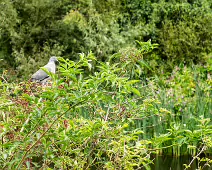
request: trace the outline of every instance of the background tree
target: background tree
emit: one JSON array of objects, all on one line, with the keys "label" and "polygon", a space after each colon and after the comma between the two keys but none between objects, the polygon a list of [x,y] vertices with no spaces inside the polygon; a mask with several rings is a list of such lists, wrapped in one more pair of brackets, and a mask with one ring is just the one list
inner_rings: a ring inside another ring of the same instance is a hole
[{"label": "background tree", "polygon": [[126,47],[136,47],[135,40],[144,41],[150,40],[154,43],[159,43],[159,49],[154,53],[144,59],[155,69],[163,63],[169,63],[169,65],[163,67],[172,68],[181,62],[187,63],[194,62],[203,62],[205,54],[211,53],[212,35],[212,11],[212,2],[207,0],[200,1],[196,0],[189,1],[185,0],[137,0],[133,1],[125,0],[112,0],[104,1],[88,0],[84,1],[80,0],[75,1],[63,0],[53,1],[55,0],[18,0],[12,1],[1,0],[0,5],[1,11],[0,22],[1,20],[0,29],[1,34],[0,39],[0,58],[5,60],[1,62],[2,68],[12,67],[18,71],[20,77],[24,77],[23,72],[24,67],[30,73],[31,68],[46,62],[51,54],[60,56],[62,55],[73,60],[78,59],[78,53],[92,51],[96,55],[98,60],[105,61],[112,54]]}]

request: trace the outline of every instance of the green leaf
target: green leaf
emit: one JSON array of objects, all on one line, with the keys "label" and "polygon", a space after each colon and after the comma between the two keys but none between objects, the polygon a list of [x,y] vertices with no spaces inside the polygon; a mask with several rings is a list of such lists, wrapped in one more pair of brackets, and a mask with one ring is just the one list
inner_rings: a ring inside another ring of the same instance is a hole
[{"label": "green leaf", "polygon": [[141,96],[140,92],[138,92],[140,91],[135,88],[131,88],[131,91],[136,94],[136,95]]},{"label": "green leaf", "polygon": [[129,80],[131,81],[127,81],[126,84],[129,85],[130,85],[140,82],[140,80]]},{"label": "green leaf", "polygon": [[144,66],[150,70],[153,71],[149,65],[143,60],[139,60],[136,62],[138,62],[140,66]]}]

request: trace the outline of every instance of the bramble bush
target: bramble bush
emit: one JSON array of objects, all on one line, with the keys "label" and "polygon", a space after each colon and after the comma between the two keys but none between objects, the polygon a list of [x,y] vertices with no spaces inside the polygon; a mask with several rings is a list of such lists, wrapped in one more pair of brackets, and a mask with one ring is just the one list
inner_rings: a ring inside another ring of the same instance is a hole
[{"label": "bramble bush", "polygon": [[[211,147],[211,90],[210,65],[200,66],[194,66],[194,71],[182,65],[170,75],[162,75],[149,78],[144,82],[140,80],[136,70],[149,70],[149,64],[141,57],[156,47],[149,42],[145,43],[138,43],[142,46],[138,49],[122,51],[116,55],[115,62],[112,57],[110,62],[104,63],[95,59],[93,52],[87,54],[81,53],[78,61],[60,58],[60,66],[57,75],[50,74],[52,78],[52,83],[42,86],[27,81],[19,84],[7,83],[4,79],[0,79],[0,109],[1,115],[0,119],[1,155],[0,164],[3,169],[16,169],[23,168],[30,169],[34,168],[53,169],[61,168],[66,169],[88,169],[92,168],[109,169],[138,169],[142,167],[149,169],[153,162],[150,158],[151,154],[170,153],[178,156],[185,153],[189,153],[198,157],[200,153],[209,151]],[[186,100],[181,100],[183,95]],[[97,66],[96,71],[92,69]],[[138,64],[134,68],[133,64]],[[204,73],[200,69],[205,69]],[[127,62],[118,62],[124,60]],[[191,89],[187,90],[190,85]]]}]

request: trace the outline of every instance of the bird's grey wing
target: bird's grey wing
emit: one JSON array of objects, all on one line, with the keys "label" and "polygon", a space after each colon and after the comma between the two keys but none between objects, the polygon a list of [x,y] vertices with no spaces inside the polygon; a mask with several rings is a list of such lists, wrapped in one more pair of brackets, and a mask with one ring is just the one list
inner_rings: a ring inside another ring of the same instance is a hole
[{"label": "bird's grey wing", "polygon": [[[41,69],[40,69],[35,73],[33,74],[31,78],[33,79],[31,80],[37,81],[41,81],[49,77],[49,76],[46,72]],[[49,71],[51,71],[51,68],[50,68],[46,66],[43,66]]]},{"label": "bird's grey wing", "polygon": [[37,71],[37,72],[33,74],[31,78],[36,81],[42,81],[44,79],[49,77],[46,73],[46,72],[41,69]]}]

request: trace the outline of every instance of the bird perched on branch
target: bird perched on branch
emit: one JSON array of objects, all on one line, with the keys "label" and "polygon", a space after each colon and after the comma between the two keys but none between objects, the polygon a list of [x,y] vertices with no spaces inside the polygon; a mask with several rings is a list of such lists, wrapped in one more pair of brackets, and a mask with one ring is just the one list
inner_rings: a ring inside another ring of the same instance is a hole
[{"label": "bird perched on branch", "polygon": [[[38,71],[34,73],[31,77],[31,81],[36,82],[40,82],[38,83],[45,84],[48,80],[52,79],[50,77],[44,70],[40,69]],[[58,63],[57,57],[53,56],[49,59],[49,62],[44,66],[42,66],[50,72],[55,74],[56,70],[56,66],[59,62]]]}]

